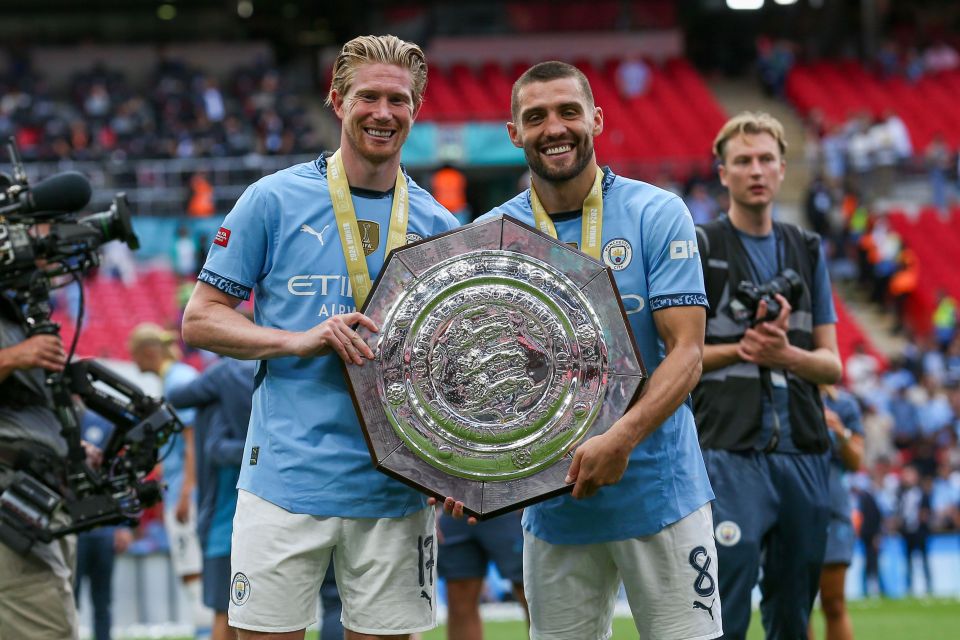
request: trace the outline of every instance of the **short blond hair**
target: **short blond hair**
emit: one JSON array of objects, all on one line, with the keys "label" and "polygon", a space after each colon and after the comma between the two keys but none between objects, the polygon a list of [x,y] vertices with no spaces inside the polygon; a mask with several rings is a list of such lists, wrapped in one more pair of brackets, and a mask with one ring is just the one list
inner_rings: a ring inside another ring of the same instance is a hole
[{"label": "short blond hair", "polygon": [[155,346],[160,348],[165,358],[179,360],[180,352],[175,334],[152,322],[142,322],[135,327],[128,338],[128,350],[132,354],[146,347]]},{"label": "short blond hair", "polygon": [[334,63],[331,83],[326,102],[327,106],[332,105],[334,91],[343,98],[352,85],[356,71],[363,64],[377,63],[395,65],[410,71],[412,79],[412,91],[414,106],[418,105],[422,100],[427,81],[427,65],[424,53],[418,45],[404,41],[392,35],[367,35],[357,37],[344,44]]},{"label": "short blond hair", "polygon": [[720,162],[724,161],[725,144],[731,139],[739,135],[767,133],[775,139],[778,145],[782,159],[786,155],[787,145],[783,126],[776,118],[765,112],[758,112],[744,111],[729,119],[720,130],[713,143],[713,153]]}]

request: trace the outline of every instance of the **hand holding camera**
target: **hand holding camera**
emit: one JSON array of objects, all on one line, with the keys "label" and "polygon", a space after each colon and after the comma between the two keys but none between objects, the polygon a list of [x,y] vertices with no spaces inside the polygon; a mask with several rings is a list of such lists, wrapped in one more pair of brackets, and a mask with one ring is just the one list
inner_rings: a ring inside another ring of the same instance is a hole
[{"label": "hand holding camera", "polygon": [[738,356],[744,361],[775,369],[790,369],[794,357],[793,347],[790,343],[787,334],[792,304],[782,295],[778,293],[773,296],[778,314],[771,319],[767,301],[761,300],[758,304],[755,323],[747,329],[738,346]]},{"label": "hand holding camera", "polygon": [[37,335],[27,339],[20,343],[5,349],[6,362],[0,363],[0,372],[5,372],[20,369],[42,368],[48,371],[62,371],[66,363],[66,356],[59,335]]}]

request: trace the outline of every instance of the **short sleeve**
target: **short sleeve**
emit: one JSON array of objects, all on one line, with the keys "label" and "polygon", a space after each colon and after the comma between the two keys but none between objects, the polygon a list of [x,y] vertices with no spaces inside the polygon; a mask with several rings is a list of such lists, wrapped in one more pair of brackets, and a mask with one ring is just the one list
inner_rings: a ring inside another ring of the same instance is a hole
[{"label": "short sleeve", "polygon": [[216,235],[198,279],[234,297],[247,300],[255,284],[263,277],[269,248],[266,220],[268,211],[256,183],[245,191],[226,218]]},{"label": "short sleeve", "polygon": [[814,287],[812,293],[812,303],[813,325],[835,324],[838,320],[833,299],[831,286],[826,266],[826,259],[821,245],[818,254],[817,264],[814,275]]},{"label": "short sleeve", "polygon": [[460,223],[451,213],[441,206],[438,205],[438,214],[435,221],[433,231],[433,235],[437,235],[458,228]]},{"label": "short sleeve", "polygon": [[652,312],[674,306],[708,306],[705,290],[696,234],[692,219],[681,199],[673,196],[656,213],[645,218],[642,229],[643,255],[647,264],[649,305]]}]

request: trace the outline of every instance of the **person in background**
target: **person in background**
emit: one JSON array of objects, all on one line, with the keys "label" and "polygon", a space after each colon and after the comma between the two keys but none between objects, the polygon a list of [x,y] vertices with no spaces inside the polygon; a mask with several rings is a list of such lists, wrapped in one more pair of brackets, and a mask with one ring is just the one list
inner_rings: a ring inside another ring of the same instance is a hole
[{"label": "person in background", "polygon": [[[68,445],[62,434],[50,392],[44,381],[50,373],[62,371],[67,361],[60,336],[44,334],[27,337],[21,307],[5,292],[0,292],[0,495],[4,492],[15,478],[15,472],[27,463],[32,470],[32,475],[50,486],[59,486],[65,482],[65,470],[60,462],[68,453]],[[78,633],[73,581],[76,553],[76,536],[67,535],[45,543],[37,541],[25,555],[0,541],[0,640],[75,640]],[[86,446],[87,464],[96,466],[99,462],[99,450]],[[66,525],[69,518],[55,513],[57,524]]]},{"label": "person in background", "polygon": [[[829,485],[831,514],[827,534],[827,542],[820,579],[820,601],[826,624],[826,640],[853,640],[853,626],[847,611],[844,591],[846,572],[852,560],[856,536],[851,517],[851,498],[845,474],[861,469],[864,448],[863,429],[859,405],[852,395],[833,386],[823,386],[822,390],[825,418],[829,433],[831,444]],[[814,638],[812,621],[808,628],[810,640]]]},{"label": "person in background", "polygon": [[178,410],[192,409],[197,412],[194,426],[197,485],[197,532],[203,554],[203,603],[215,612],[211,640],[229,640],[235,636],[235,630],[229,628],[227,615],[229,602],[231,573],[230,564],[231,539],[237,499],[236,485],[240,470],[250,414],[256,367],[256,361],[222,358],[190,382],[173,387],[165,392],[168,401]]},{"label": "person in background", "polygon": [[930,528],[931,510],[931,477],[921,476],[916,466],[908,463],[903,469],[901,476],[901,485],[897,500],[895,521],[899,532],[903,537],[906,547],[906,591],[908,595],[913,595],[915,586],[913,560],[915,553],[920,555],[921,565],[925,580],[925,589],[928,596],[933,594],[928,551],[928,544],[931,532]]},{"label": "person in background", "polygon": [[944,351],[953,339],[956,332],[958,315],[958,309],[956,300],[944,290],[941,289],[937,291],[937,303],[932,316],[932,322],[937,343],[941,351]]},{"label": "person in background", "polygon": [[197,218],[204,218],[212,216],[216,211],[214,193],[214,189],[210,182],[206,173],[202,171],[198,171],[191,176],[189,185],[190,195],[187,205],[187,212],[190,217]]},{"label": "person in background", "polygon": [[[133,540],[133,532],[126,526],[106,526],[77,534],[77,563],[75,579],[75,596],[79,608],[83,584],[88,584],[93,614],[93,640],[111,640],[113,589],[113,578],[115,557],[125,552]],[[84,440],[102,450],[114,428],[112,423],[81,405],[78,410]]]},{"label": "person in background", "polygon": [[634,54],[623,59],[618,66],[616,72],[616,84],[621,96],[626,100],[630,100],[644,96],[649,89],[652,78],[652,74],[650,68],[642,58]]},{"label": "person in background", "polygon": [[695,182],[691,187],[686,199],[685,203],[689,210],[695,225],[704,224],[713,220],[717,217],[718,209],[716,200],[710,194],[706,186],[701,182]]},{"label": "person in background", "polygon": [[523,538],[519,512],[514,512],[471,525],[446,513],[441,514],[438,524],[439,533],[438,575],[446,580],[448,609],[447,640],[483,640],[483,629],[479,606],[488,565],[492,561],[502,577],[511,582],[514,596],[528,616],[523,584]]},{"label": "person in background", "polygon": [[931,192],[932,203],[944,216],[947,212],[948,198],[951,175],[954,168],[953,156],[942,132],[937,132],[924,151],[924,159],[926,164]]},{"label": "person in background", "polygon": [[879,553],[883,530],[884,515],[874,494],[871,478],[864,476],[858,476],[853,483],[853,490],[856,507],[859,518],[859,524],[857,535],[863,547],[864,553],[864,565],[861,580],[862,594],[864,598],[870,597],[874,592],[871,588],[871,583],[876,583],[876,591],[881,596],[885,596],[887,592],[879,568]]},{"label": "person in background", "polygon": [[472,212],[468,202],[466,192],[467,180],[463,172],[451,165],[446,164],[433,174],[431,181],[431,193],[440,204],[454,215],[461,224],[466,224],[470,222],[472,217]]},{"label": "person in background", "polygon": [[[187,598],[193,608],[192,618],[198,636],[206,635],[213,616],[209,609],[203,606],[201,584],[202,554],[196,530],[195,453],[193,424],[196,416],[195,411],[186,409],[177,413],[185,427],[162,454],[162,466],[165,489],[163,497],[164,509],[164,524],[170,547],[170,557],[175,572],[188,594]],[[128,340],[130,356],[142,372],[153,373],[161,378],[164,392],[193,382],[199,374],[194,368],[182,361],[174,335],[154,323],[141,323],[134,328]]]},{"label": "person in background", "polygon": [[173,247],[174,255],[174,270],[179,277],[185,280],[191,280],[196,277],[197,269],[197,264],[196,260],[197,254],[195,240],[191,237],[189,228],[184,225],[179,225],[176,232],[177,236]]},{"label": "person in background", "polygon": [[[786,139],[781,123],[765,112],[742,112],[724,123],[713,144],[721,182],[731,195],[728,215],[698,228],[699,250],[709,304],[703,360],[703,373],[692,395],[700,443],[713,489],[719,571],[719,594],[723,604],[723,626],[726,639],[745,639],[751,618],[751,593],[759,578],[763,627],[769,639],[795,639],[807,635],[809,617],[819,586],[829,515],[829,435],[818,385],[838,383],[842,373],[836,334],[837,317],[820,237],[795,225],[773,221],[773,209],[786,173]],[[741,293],[776,280],[789,299],[779,293],[747,298]]]}]

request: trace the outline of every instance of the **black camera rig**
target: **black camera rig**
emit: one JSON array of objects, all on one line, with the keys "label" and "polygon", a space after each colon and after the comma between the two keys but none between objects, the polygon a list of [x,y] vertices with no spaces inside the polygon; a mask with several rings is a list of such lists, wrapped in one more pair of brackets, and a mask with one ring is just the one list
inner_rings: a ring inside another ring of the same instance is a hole
[{"label": "black camera rig", "polygon": [[[71,361],[79,337],[83,312],[82,276],[99,263],[98,247],[109,241],[123,241],[133,250],[140,246],[131,226],[129,206],[123,193],[116,195],[108,211],[82,217],[73,213],[87,205],[91,187],[80,174],[70,173],[49,178],[31,189],[12,139],[8,146],[14,169],[12,177],[0,175],[0,293],[13,305],[28,337],[44,334],[59,335],[60,326],[51,320],[50,291],[75,281],[81,292],[76,329],[64,371],[48,374],[45,381],[67,448],[66,459],[54,459],[46,448],[23,444],[0,449],[0,463],[12,472],[12,480],[0,496],[0,542],[24,554],[35,543],[109,524],[135,523],[143,509],[161,500],[160,484],[147,478],[158,462],[160,448],[184,428],[167,402],[147,395],[141,389],[93,360]],[[102,451],[102,463],[95,468],[87,464],[74,396],[116,426]]]}]

